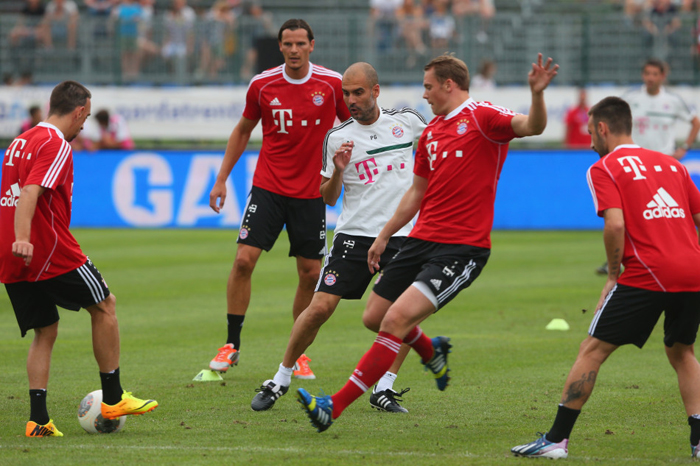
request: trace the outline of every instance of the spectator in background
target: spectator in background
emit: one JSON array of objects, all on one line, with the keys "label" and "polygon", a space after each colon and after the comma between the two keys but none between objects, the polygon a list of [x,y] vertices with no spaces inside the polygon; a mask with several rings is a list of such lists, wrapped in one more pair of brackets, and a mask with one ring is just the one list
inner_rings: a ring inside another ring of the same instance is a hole
[{"label": "spectator in background", "polygon": [[[277,66],[283,62],[283,56],[278,52],[277,35],[273,27],[271,14],[263,10],[258,0],[229,0],[229,4],[233,6],[234,17],[241,19],[238,23],[241,28],[240,36],[246,39],[245,50],[245,59],[240,71],[240,77],[248,82],[256,73],[260,73],[266,69]],[[271,61],[260,56],[259,51],[267,41],[274,50],[275,57]]]},{"label": "spectator in background", "polygon": [[108,34],[107,22],[114,8],[119,2],[119,0],[84,0],[85,5],[88,13],[92,19],[93,33],[96,37],[106,37]]},{"label": "spectator in background", "polygon": [[19,134],[21,134],[27,131],[35,126],[39,123],[43,121],[43,113],[40,106],[36,105],[32,105],[28,110],[29,118],[24,121],[21,126]]},{"label": "spectator in background", "polygon": [[168,60],[175,60],[178,73],[184,73],[186,69],[187,59],[192,53],[194,45],[194,28],[196,20],[196,15],[193,9],[187,5],[187,0],[172,0],[172,6],[165,16],[165,40],[162,49],[162,56]]},{"label": "spectator in background", "polygon": [[479,72],[471,78],[470,90],[492,90],[496,88],[496,82],[494,77],[497,71],[497,66],[495,62],[491,60],[483,60],[479,69]]},{"label": "spectator in background", "polygon": [[644,45],[650,55],[659,57],[663,60],[668,59],[669,51],[678,45],[679,41],[678,32],[681,26],[678,6],[673,3],[672,0],[652,0],[644,14],[644,18],[642,23],[644,27]]},{"label": "spectator in background", "polygon": [[102,109],[95,114],[94,121],[89,120],[85,123],[82,136],[82,148],[93,151],[103,149],[110,149],[133,150],[135,146],[125,119],[121,115],[114,113],[110,114],[107,109]]},{"label": "spectator in background", "polygon": [[417,57],[427,54],[427,48],[423,40],[423,34],[427,27],[428,23],[424,15],[422,5],[417,5],[415,0],[404,0],[402,5],[396,12],[396,16],[399,26],[401,37],[404,39],[408,49],[408,56],[406,64],[407,68],[412,68],[416,65]]},{"label": "spectator in background", "polygon": [[376,45],[378,51],[382,53],[391,52],[393,48],[395,39],[397,35],[397,10],[403,5],[403,0],[370,0],[370,29],[373,35],[373,41]]},{"label": "spectator in background", "polygon": [[138,58],[139,64],[143,63],[145,57],[159,55],[160,51],[159,47],[152,39],[152,30],[154,11],[154,0],[138,0],[141,7],[141,16],[138,29]]},{"label": "spectator in background", "polygon": [[36,48],[45,44],[46,40],[46,29],[42,21],[47,11],[40,0],[25,0],[25,3],[20,12],[19,20],[15,26],[11,29],[9,37],[11,46],[10,50],[13,62],[20,73],[33,70]]},{"label": "spectator in background", "polygon": [[429,31],[432,49],[437,52],[443,52],[450,48],[450,42],[455,35],[456,27],[455,21],[449,12],[448,5],[450,0],[434,0],[433,4],[434,10],[429,19],[430,24]]},{"label": "spectator in background", "polygon": [[47,32],[45,35],[45,40],[47,47],[51,48],[56,47],[66,48],[72,50],[76,48],[77,38],[77,26],[79,18],[79,13],[77,5],[73,0],[52,0],[47,4],[45,12],[44,21]]},{"label": "spectator in background", "polygon": [[479,43],[486,43],[488,40],[487,30],[491,20],[495,15],[496,11],[494,1],[492,0],[453,0],[452,11],[455,17],[460,18],[470,15],[478,15],[480,18],[480,28],[476,35],[476,38]]},{"label": "spectator in background", "polygon": [[587,102],[587,93],[585,88],[580,88],[578,92],[578,100],[577,104],[569,109],[566,114],[565,119],[566,132],[565,139],[565,144],[567,148],[575,149],[590,148],[591,142],[591,136],[588,132],[588,114],[589,108]]},{"label": "spectator in background", "polygon": [[204,20],[205,24],[203,42],[201,51],[200,74],[208,76],[210,78],[216,78],[220,70],[224,67],[226,57],[234,52],[235,43],[230,42],[233,40],[233,32],[235,25],[235,17],[230,6],[226,0],[218,0],[206,14]]},{"label": "spectator in background", "polygon": [[625,22],[627,26],[637,26],[641,24],[644,12],[649,8],[650,4],[650,0],[624,0],[624,7]]},{"label": "spectator in background", "polygon": [[116,28],[119,47],[121,54],[121,66],[122,76],[124,80],[132,80],[138,76],[139,70],[139,49],[138,44],[139,24],[142,17],[142,10],[140,4],[135,0],[121,0],[121,3],[112,10],[111,20],[116,22]]}]

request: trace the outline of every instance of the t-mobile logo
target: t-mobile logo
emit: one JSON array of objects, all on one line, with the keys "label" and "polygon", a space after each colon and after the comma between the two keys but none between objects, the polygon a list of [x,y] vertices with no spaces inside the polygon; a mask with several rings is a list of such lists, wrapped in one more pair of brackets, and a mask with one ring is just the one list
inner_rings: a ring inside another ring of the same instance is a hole
[{"label": "t-mobile logo", "polygon": [[641,180],[647,178],[641,173],[647,171],[646,167],[642,163],[638,156],[624,156],[617,159],[620,164],[625,172],[626,173],[634,172],[635,176],[632,180]]},{"label": "t-mobile logo", "polygon": [[276,109],[271,111],[274,119],[273,121],[279,128],[278,133],[288,134],[287,126],[293,126],[292,117],[292,109]]},{"label": "t-mobile logo", "polygon": [[356,162],[355,167],[359,175],[359,180],[367,180],[364,184],[366,185],[375,182],[374,176],[378,175],[379,171],[375,158],[374,157],[357,163]]}]

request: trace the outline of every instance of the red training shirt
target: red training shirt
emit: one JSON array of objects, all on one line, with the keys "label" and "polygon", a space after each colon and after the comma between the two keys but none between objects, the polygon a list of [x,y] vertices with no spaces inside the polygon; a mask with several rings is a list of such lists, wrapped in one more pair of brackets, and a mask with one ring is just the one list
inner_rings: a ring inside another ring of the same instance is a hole
[{"label": "red training shirt", "polygon": [[665,154],[630,145],[621,145],[590,167],[587,175],[597,214],[601,216],[606,209],[619,207],[623,211],[625,226],[625,241],[622,262],[625,268],[617,283],[624,285],[654,291],[677,292],[700,291],[700,248],[696,229],[692,216],[700,211],[700,194],[684,165]]},{"label": "red training shirt", "polygon": [[351,117],[343,99],[340,74],[311,63],[308,75],[302,79],[291,79],[285,72],[285,65],[267,70],[253,78],[248,88],[243,116],[251,120],[262,120],[263,142],[253,179],[253,185],[278,194],[294,198],[311,199],[320,197],[321,172],[323,156],[322,146],[326,133],[334,126],[336,115],[342,122]]},{"label": "red training shirt", "polygon": [[[59,129],[49,123],[39,123],[38,125],[14,139],[5,153],[2,165],[2,177],[0,181],[0,255],[0,282],[5,283],[46,280],[71,271],[83,265],[87,259],[77,242],[69,231],[72,203],[73,169],[72,149]],[[34,256],[30,265],[26,267],[23,259],[12,255],[12,244],[15,240],[14,221],[17,201],[22,187],[33,184],[42,186],[47,189],[39,198],[31,226],[31,242],[34,246]]]},{"label": "red training shirt", "polygon": [[584,107],[577,106],[570,109],[567,113],[565,118],[566,130],[565,145],[570,148],[590,148],[591,144],[591,137],[588,131],[588,108],[584,106]]},{"label": "red training shirt", "polygon": [[448,115],[435,117],[424,130],[418,144],[415,161],[414,174],[428,179],[428,187],[421,204],[418,220],[409,236],[432,242],[452,244],[464,244],[486,248],[491,248],[490,235],[493,223],[496,189],[501,170],[505,161],[510,140],[517,137],[510,124],[515,113],[510,110],[484,102],[476,102],[470,98]]}]

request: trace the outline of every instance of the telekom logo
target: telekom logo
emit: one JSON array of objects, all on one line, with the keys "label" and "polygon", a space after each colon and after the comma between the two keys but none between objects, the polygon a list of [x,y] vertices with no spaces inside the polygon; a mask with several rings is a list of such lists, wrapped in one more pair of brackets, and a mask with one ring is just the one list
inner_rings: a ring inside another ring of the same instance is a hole
[{"label": "telekom logo", "polygon": [[642,163],[638,156],[625,156],[617,159],[620,164],[625,172],[626,173],[634,172],[635,176],[632,180],[641,180],[647,178],[641,173],[647,171],[646,167]]},{"label": "telekom logo", "polygon": [[359,174],[359,179],[363,180],[367,179],[364,184],[366,185],[374,182],[375,180],[373,175],[378,175],[379,171],[375,158],[374,157],[355,164],[355,167]]},{"label": "telekom logo", "polygon": [[274,123],[280,127],[278,133],[288,134],[287,125],[292,126],[292,109],[276,109],[271,111],[274,119],[275,117]]}]

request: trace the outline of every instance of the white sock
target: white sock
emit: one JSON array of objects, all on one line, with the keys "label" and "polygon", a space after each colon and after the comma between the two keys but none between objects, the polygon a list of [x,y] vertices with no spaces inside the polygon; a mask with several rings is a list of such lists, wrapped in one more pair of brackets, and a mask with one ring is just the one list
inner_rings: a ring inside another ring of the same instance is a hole
[{"label": "white sock", "polygon": [[293,372],[293,367],[291,368],[284,367],[281,363],[278,370],[273,379],[276,384],[281,385],[288,387],[291,385],[291,380]]},{"label": "white sock", "polygon": [[397,374],[392,373],[387,371],[382,377],[379,381],[374,389],[374,393],[376,393],[389,389],[393,390],[393,384],[397,377]]}]

